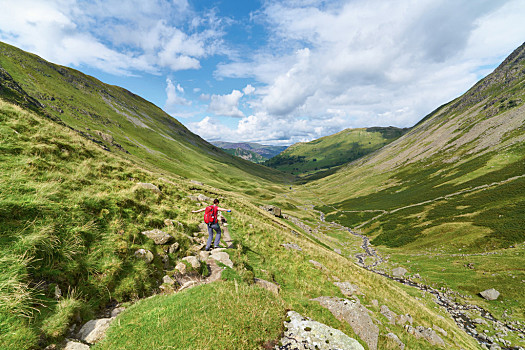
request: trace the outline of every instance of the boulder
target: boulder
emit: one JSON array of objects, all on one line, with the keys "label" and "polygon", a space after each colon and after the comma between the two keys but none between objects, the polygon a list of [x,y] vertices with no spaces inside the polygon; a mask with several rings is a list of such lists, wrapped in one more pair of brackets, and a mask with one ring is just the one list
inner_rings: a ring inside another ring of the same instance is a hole
[{"label": "boulder", "polygon": [[168,249],[168,253],[172,254],[178,251],[178,250],[180,246],[178,242],[174,242],[176,243],[171,244]]},{"label": "boulder", "polygon": [[199,254],[199,260],[203,262],[205,262],[209,257],[211,253],[208,251],[200,251]]},{"label": "boulder", "polygon": [[359,291],[359,287],[350,283],[351,282],[335,282],[334,285],[340,288],[341,292],[347,297],[350,297],[356,294],[361,294]]},{"label": "boulder", "polygon": [[260,208],[269,212],[275,216],[277,217],[281,217],[281,209],[278,207],[271,205],[264,205],[260,207]]},{"label": "boulder", "polygon": [[380,309],[380,313],[387,318],[390,324],[395,324],[397,314],[390,310],[387,305],[382,305]]},{"label": "boulder", "polygon": [[276,284],[262,279],[256,278],[254,278],[254,280],[255,284],[263,288],[268,290],[276,295],[278,295],[280,291],[280,286]]},{"label": "boulder", "polygon": [[292,250],[302,251],[302,248],[298,245],[294,243],[285,243],[280,245],[282,246],[289,250],[291,249]]},{"label": "boulder", "polygon": [[346,299],[327,297],[320,297],[312,300],[318,301],[322,306],[326,308],[338,319],[342,321],[346,321],[352,328],[357,335],[366,343],[369,349],[376,350],[378,341],[379,329],[372,320],[369,314],[369,310],[364,307],[359,301],[353,301]]},{"label": "boulder", "polygon": [[115,317],[125,310],[125,308],[123,307],[117,307],[111,311],[111,317],[113,318]]},{"label": "boulder", "polygon": [[221,251],[224,249],[214,249],[209,257],[231,268],[233,268],[233,263],[230,259],[228,253]]},{"label": "boulder", "polygon": [[180,262],[175,266],[176,271],[177,269],[183,276],[186,272],[186,265],[184,263]]},{"label": "boulder", "polygon": [[79,342],[73,341],[67,341],[66,346],[65,344],[64,350],[88,350],[91,348],[87,345]]},{"label": "boulder", "polygon": [[413,317],[407,314],[405,315],[398,315],[396,318],[396,324],[400,325],[404,325],[409,322],[410,326],[413,322]]},{"label": "boulder", "polygon": [[320,269],[323,270],[327,270],[327,268],[325,266],[318,262],[314,260],[309,260],[309,262],[315,266],[315,267]]},{"label": "boulder", "polygon": [[191,183],[202,186],[204,185],[203,183],[195,180],[190,180],[190,184]]},{"label": "boulder", "polygon": [[175,282],[170,276],[166,275],[165,275],[162,280],[163,283],[165,284],[172,285],[172,287],[175,283]]},{"label": "boulder", "polygon": [[113,318],[104,318],[98,319],[88,321],[80,330],[78,334],[78,338],[82,341],[86,343],[93,344],[99,341],[104,338],[106,330],[108,329]]},{"label": "boulder", "polygon": [[385,337],[392,339],[399,347],[402,350],[405,348],[405,344],[398,338],[398,336],[393,333],[389,333],[385,335],[387,336]]},{"label": "boulder", "polygon": [[407,270],[405,268],[401,267],[397,267],[392,270],[392,273],[394,277],[403,277],[407,272]]},{"label": "boulder", "polygon": [[191,264],[192,268],[197,269],[199,269],[201,264],[197,257],[195,256],[190,256],[182,258],[182,260],[187,262]]},{"label": "boulder", "polygon": [[197,197],[198,200],[202,202],[206,202],[214,200],[213,199],[202,194],[198,194]]},{"label": "boulder", "polygon": [[152,262],[154,258],[154,256],[152,252],[141,248],[142,249],[139,249],[133,254],[137,257],[146,261],[148,264]]},{"label": "boulder", "polygon": [[348,336],[341,331],[330,327],[326,325],[302,316],[294,311],[287,312],[287,320],[284,324],[285,331],[281,340],[281,349],[314,350],[314,349],[325,350],[334,349],[357,350],[364,350],[363,346],[356,340]]},{"label": "boulder", "polygon": [[153,240],[156,245],[162,245],[168,243],[172,238],[172,236],[158,229],[152,229],[154,230],[146,231],[142,232],[142,234]]},{"label": "boulder", "polygon": [[406,325],[405,328],[406,329],[408,333],[413,335],[417,338],[423,338],[425,339],[432,345],[438,346],[445,347],[445,343],[444,342],[437,334],[434,330],[430,328],[426,328],[422,326],[413,327],[409,325]]},{"label": "boulder", "polygon": [[151,190],[156,193],[161,193],[160,189],[156,186],[150,183],[138,183],[137,185],[138,187],[146,189]]},{"label": "boulder", "polygon": [[480,295],[487,300],[492,301],[492,300],[496,300],[499,296],[500,294],[496,289],[492,288],[481,292]]}]

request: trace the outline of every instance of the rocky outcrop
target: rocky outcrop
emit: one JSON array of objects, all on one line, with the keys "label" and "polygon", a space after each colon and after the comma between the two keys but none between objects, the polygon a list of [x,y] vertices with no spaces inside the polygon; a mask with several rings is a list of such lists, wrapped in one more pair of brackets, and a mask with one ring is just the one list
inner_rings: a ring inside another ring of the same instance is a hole
[{"label": "rocky outcrop", "polygon": [[350,297],[357,294],[361,294],[359,291],[359,287],[350,283],[351,282],[334,282],[334,285],[340,288],[341,292],[347,297]]},{"label": "rocky outcrop", "polygon": [[272,214],[277,217],[281,217],[281,209],[278,207],[271,205],[264,205],[260,207],[260,208],[271,213]]},{"label": "rocky outcrop", "polygon": [[226,250],[222,248],[220,249],[214,249],[211,254],[209,258],[213,259],[231,268],[233,268],[233,263],[230,259],[228,254],[223,250]]},{"label": "rocky outcrop", "polygon": [[397,267],[392,270],[392,275],[395,277],[403,277],[407,272],[407,270],[405,268],[401,267]]},{"label": "rocky outcrop", "polygon": [[106,330],[107,330],[113,318],[104,318],[98,319],[88,321],[80,330],[78,334],[78,338],[82,341],[86,343],[93,344],[99,341],[104,338]]},{"label": "rocky outcrop", "polygon": [[382,305],[380,309],[380,313],[388,319],[389,324],[395,324],[397,314],[390,310],[387,305]]},{"label": "rocky outcrop", "polygon": [[254,280],[255,284],[261,287],[270,291],[276,295],[278,295],[280,291],[280,286],[276,284],[262,279],[256,278],[254,278]]},{"label": "rocky outcrop", "polygon": [[342,321],[346,321],[352,328],[357,335],[367,344],[369,349],[373,350],[377,349],[378,338],[379,334],[379,329],[373,322],[369,315],[369,311],[358,301],[352,301],[347,299],[343,299],[330,297],[320,297],[312,300],[318,301],[322,306],[326,308],[338,319]]},{"label": "rocky outcrop", "polygon": [[64,350],[88,350],[91,348],[87,345],[79,342],[73,341],[67,341],[66,346],[65,344]]},{"label": "rocky outcrop", "polygon": [[398,336],[393,333],[390,333],[386,334],[386,337],[391,339],[398,345],[400,350],[404,350],[405,346],[405,345],[398,337]]},{"label": "rocky outcrop", "polygon": [[313,320],[303,317],[295,311],[289,311],[287,314],[288,318],[285,324],[285,331],[280,346],[275,347],[275,349],[280,349],[315,350],[313,349],[324,350],[338,349],[353,350],[364,350],[363,346],[356,340],[348,336],[339,330]]},{"label": "rocky outcrop", "polygon": [[133,254],[137,257],[141,259],[142,259],[148,263],[150,263],[153,261],[154,257],[153,253],[151,251],[144,249],[140,248],[142,249],[139,249]]},{"label": "rocky outcrop", "polygon": [[289,250],[293,250],[302,251],[302,248],[298,245],[294,243],[284,243],[280,245],[282,246]]},{"label": "rocky outcrop", "polygon": [[193,256],[190,256],[182,258],[182,260],[187,262],[195,269],[199,269],[201,265],[201,264],[197,257]]},{"label": "rocky outcrop", "polygon": [[444,347],[445,345],[444,341],[437,334],[434,330],[430,328],[426,328],[422,326],[413,327],[409,325],[406,325],[405,328],[408,333],[413,335],[417,338],[423,338],[428,341],[431,345]]},{"label": "rocky outcrop", "polygon": [[158,229],[152,229],[154,230],[146,231],[142,232],[142,234],[153,240],[156,245],[162,245],[168,243],[172,238],[172,236]]},{"label": "rocky outcrop", "polygon": [[150,190],[156,193],[161,193],[160,189],[156,186],[150,183],[140,183],[140,181],[137,185],[137,187]]}]

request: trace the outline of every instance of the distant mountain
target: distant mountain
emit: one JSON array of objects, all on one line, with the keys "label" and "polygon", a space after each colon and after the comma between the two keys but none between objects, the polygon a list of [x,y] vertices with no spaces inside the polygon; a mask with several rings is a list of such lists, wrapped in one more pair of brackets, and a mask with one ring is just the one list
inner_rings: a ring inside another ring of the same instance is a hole
[{"label": "distant mountain", "polygon": [[280,154],[265,162],[264,165],[286,172],[298,175],[321,172],[325,175],[336,170],[331,169],[350,162],[374,151],[393,141],[408,131],[410,129],[402,129],[394,127],[373,127],[369,128],[346,129],[338,133],[320,138],[306,143],[298,143],[291,146]]},{"label": "distant mountain", "polygon": [[[214,145],[218,147],[226,150],[231,149],[239,149],[253,152],[260,155],[265,159],[269,159],[277,155],[283,151],[288,147],[286,146],[276,146],[264,145],[256,143],[251,143],[243,142],[235,143],[219,141],[211,142]],[[239,156],[245,159],[242,155],[244,154],[245,156],[250,157],[250,153],[245,153],[238,151]],[[247,159],[253,161],[260,158],[251,155],[253,159]]]},{"label": "distant mountain", "polygon": [[241,148],[237,148],[233,149],[223,149],[226,153],[239,157],[252,162],[255,163],[262,163],[268,159],[264,157],[257,153],[253,151],[247,150]]}]

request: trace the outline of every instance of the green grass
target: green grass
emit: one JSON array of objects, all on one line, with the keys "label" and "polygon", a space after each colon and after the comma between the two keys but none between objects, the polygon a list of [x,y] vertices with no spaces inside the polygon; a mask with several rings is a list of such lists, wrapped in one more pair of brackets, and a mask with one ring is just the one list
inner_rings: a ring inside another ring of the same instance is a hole
[{"label": "green grass", "polygon": [[350,162],[376,150],[398,138],[408,130],[391,127],[387,128],[377,128],[346,129],[338,133],[305,143],[300,143],[293,145],[278,155],[263,163],[270,167],[286,172],[305,177],[310,180],[316,179],[315,174],[322,174],[325,176],[329,174],[331,169]]},{"label": "green grass", "polygon": [[124,312],[112,326],[105,340],[93,349],[144,349],[148,348],[165,349],[261,349],[264,343],[278,338],[282,331],[282,326],[286,312],[282,301],[270,292],[254,286],[232,282],[220,282],[207,285],[202,285],[174,295],[159,296],[141,301]]}]

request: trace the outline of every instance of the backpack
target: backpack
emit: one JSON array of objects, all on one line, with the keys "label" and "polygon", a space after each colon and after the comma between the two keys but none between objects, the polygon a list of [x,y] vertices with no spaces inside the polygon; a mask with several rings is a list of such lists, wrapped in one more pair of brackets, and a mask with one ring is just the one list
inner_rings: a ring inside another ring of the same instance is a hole
[{"label": "backpack", "polygon": [[217,219],[218,207],[219,206],[211,205],[207,207],[206,206],[204,217],[204,222],[208,224],[212,224],[217,223]]}]

